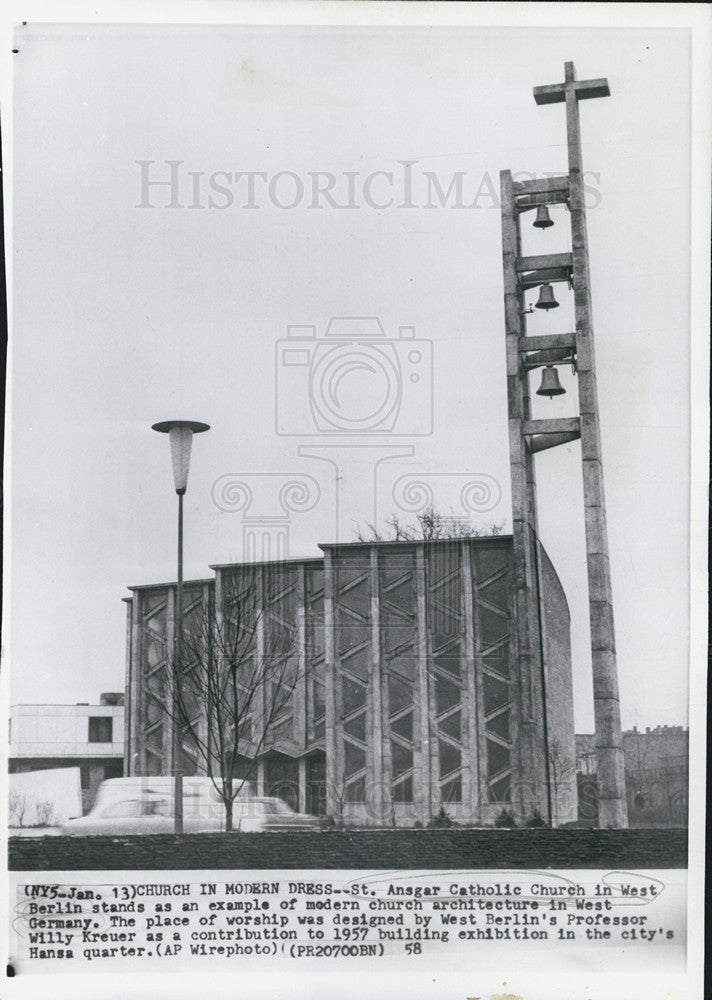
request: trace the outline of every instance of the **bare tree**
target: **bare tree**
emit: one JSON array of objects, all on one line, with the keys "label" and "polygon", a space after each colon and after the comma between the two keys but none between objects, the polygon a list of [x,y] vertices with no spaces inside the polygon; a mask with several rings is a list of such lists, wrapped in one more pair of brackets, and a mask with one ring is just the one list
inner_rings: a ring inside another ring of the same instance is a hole
[{"label": "bare tree", "polygon": [[576,773],[576,759],[567,753],[559,740],[555,738],[550,741],[547,754],[548,768],[548,778],[551,796],[552,815],[551,820],[554,827],[558,826],[559,818],[559,796],[569,781]]},{"label": "bare tree", "polygon": [[174,702],[171,688],[165,692],[163,707],[167,715],[180,729],[184,751],[210,778],[225,808],[226,831],[233,829],[233,805],[242,788],[254,775],[258,758],[265,748],[285,738],[291,717],[293,694],[299,678],[299,665],[293,624],[283,620],[263,602],[254,572],[249,571],[225,585],[220,608],[199,602],[185,611],[180,663],[175,672],[176,697]]},{"label": "bare tree", "polygon": [[337,827],[343,827],[344,823],[344,811],[348,801],[348,787],[343,777],[341,781],[332,783],[330,787],[332,807],[334,810],[334,822]]},{"label": "bare tree", "polygon": [[491,524],[485,528],[478,528],[465,519],[452,515],[445,515],[433,506],[416,515],[416,524],[409,523],[393,512],[385,521],[386,531],[379,531],[372,523],[367,523],[365,529],[358,528],[356,532],[357,540],[362,542],[385,541],[406,541],[460,539],[488,536],[496,536],[502,533],[503,525]]},{"label": "bare tree", "polygon": [[[25,817],[30,807],[31,801],[29,797],[14,787],[9,792],[9,816],[12,825],[23,828]],[[12,823],[13,817],[16,822]]]},{"label": "bare tree", "polygon": [[644,808],[650,797],[648,789],[650,782],[650,745],[641,732],[627,738],[624,750],[626,762],[631,762],[626,774],[627,781],[633,779],[631,783],[634,788],[634,805],[638,808]]}]

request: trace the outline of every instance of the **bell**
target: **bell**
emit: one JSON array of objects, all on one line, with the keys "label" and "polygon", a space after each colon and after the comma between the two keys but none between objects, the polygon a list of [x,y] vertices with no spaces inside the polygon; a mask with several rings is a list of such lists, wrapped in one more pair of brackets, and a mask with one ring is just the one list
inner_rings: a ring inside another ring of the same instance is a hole
[{"label": "bell", "polygon": [[549,283],[541,284],[539,298],[535,306],[538,309],[542,309],[547,310],[558,307],[559,303],[555,299],[552,287]]},{"label": "bell", "polygon": [[565,394],[566,390],[560,384],[557,370],[551,366],[543,367],[541,384],[536,393],[537,395],[546,396],[550,398],[558,395]]},{"label": "bell", "polygon": [[537,209],[537,213],[536,218],[533,224],[534,227],[543,229],[548,228],[554,225],[554,223],[551,219],[546,205],[540,205]]}]

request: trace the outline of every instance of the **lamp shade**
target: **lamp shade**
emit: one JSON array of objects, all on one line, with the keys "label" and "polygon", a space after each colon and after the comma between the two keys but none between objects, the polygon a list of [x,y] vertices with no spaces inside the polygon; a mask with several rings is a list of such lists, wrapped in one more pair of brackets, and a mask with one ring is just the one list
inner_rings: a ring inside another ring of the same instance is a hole
[{"label": "lamp shade", "polygon": [[209,430],[209,425],[192,421],[166,421],[152,425],[152,429],[162,433],[168,433],[170,444],[175,488],[177,493],[181,495],[186,492],[189,468],[193,434]]}]

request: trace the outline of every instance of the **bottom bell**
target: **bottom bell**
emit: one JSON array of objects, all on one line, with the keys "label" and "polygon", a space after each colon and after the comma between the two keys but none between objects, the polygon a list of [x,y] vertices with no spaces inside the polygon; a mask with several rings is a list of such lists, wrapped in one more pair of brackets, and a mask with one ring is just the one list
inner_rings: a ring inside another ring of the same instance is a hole
[{"label": "bottom bell", "polygon": [[545,366],[542,372],[542,379],[540,387],[536,392],[537,395],[552,397],[565,394],[566,390],[561,385],[559,379],[557,370],[551,366]]}]

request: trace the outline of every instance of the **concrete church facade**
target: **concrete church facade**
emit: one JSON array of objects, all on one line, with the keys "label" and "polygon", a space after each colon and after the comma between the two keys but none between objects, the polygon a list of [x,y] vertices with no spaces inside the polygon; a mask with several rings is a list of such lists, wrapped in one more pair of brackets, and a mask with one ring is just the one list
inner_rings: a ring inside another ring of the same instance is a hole
[{"label": "concrete church facade", "polygon": [[[380,826],[427,824],[442,808],[455,821],[489,826],[505,808],[521,823],[538,813],[556,824],[576,818],[575,750],[568,606],[561,584],[544,550],[540,546],[536,586],[527,588],[528,604],[515,600],[513,542],[511,536],[449,540],[322,545],[323,558],[211,567],[215,576],[184,585],[184,616],[221,613],[229,593],[248,582],[259,611],[259,630],[278,628],[287,634],[297,669],[296,684],[259,751],[253,776],[261,793],[282,795],[295,809],[332,815],[338,824]],[[176,586],[134,586],[128,604],[126,774],[170,774],[172,724],[163,699],[171,679]],[[522,606],[538,639],[536,650],[520,650]],[[204,772],[199,756],[186,745],[184,773]],[[244,757],[255,756],[245,742]]]}]

